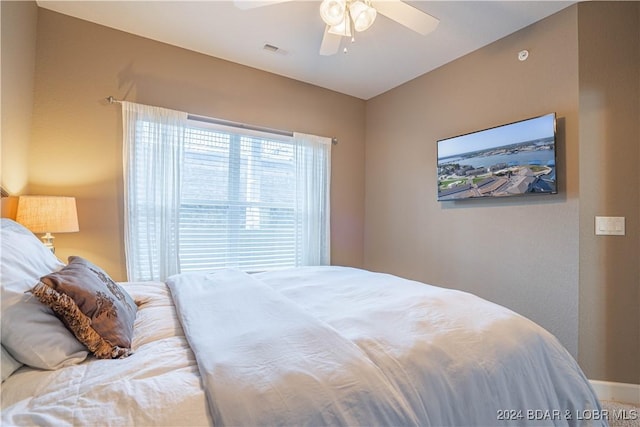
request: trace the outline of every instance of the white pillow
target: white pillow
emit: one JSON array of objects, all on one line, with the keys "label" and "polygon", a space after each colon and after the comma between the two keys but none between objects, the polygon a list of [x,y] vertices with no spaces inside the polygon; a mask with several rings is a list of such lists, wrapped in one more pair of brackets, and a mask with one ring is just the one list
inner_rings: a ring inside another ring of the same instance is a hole
[{"label": "white pillow", "polygon": [[14,372],[23,365],[23,364],[15,360],[7,351],[4,346],[1,346],[1,363],[0,370],[2,382],[3,382]]},{"label": "white pillow", "polygon": [[64,266],[40,240],[28,230],[14,221],[2,218],[0,229],[1,252],[0,275],[2,310],[1,342],[16,360],[24,364],[41,369],[57,369],[61,367],[82,362],[89,355],[86,349],[54,314],[52,310],[38,301],[34,296],[24,293],[38,283],[40,277],[59,270]]}]

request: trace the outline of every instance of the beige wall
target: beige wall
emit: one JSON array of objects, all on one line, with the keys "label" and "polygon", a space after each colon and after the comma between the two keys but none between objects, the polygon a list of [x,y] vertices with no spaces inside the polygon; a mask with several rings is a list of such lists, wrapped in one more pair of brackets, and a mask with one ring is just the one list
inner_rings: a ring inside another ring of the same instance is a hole
[{"label": "beige wall", "polygon": [[37,7],[35,2],[24,2],[2,1],[0,5],[1,15],[1,113],[0,184],[11,194],[19,194],[28,190],[28,153],[31,136],[34,89],[34,72],[36,56]]},{"label": "beige wall", "polygon": [[[438,285],[465,290],[506,306],[532,319],[555,334],[573,355],[578,350],[578,158],[577,13],[575,8],[570,8],[369,101],[367,107],[365,234],[365,267],[388,271]],[[556,112],[558,117],[558,195],[510,199],[436,202],[436,140],[550,112]],[[529,60],[521,63],[516,56],[522,48],[530,51]]]},{"label": "beige wall", "polygon": [[[579,361],[590,378],[640,384],[640,322],[638,316],[639,213],[637,161],[639,140],[638,125],[638,30],[638,2],[589,2],[574,6],[367,102],[365,225],[365,268],[392,272],[435,284],[473,292],[524,314],[555,334]],[[436,140],[552,111],[558,113],[558,174],[560,195],[516,199],[438,203],[436,199]],[[627,233],[626,237],[594,237],[594,215],[626,216]],[[531,52],[527,62],[518,62],[516,53],[525,48]]]},{"label": "beige wall", "polygon": [[364,126],[365,104],[362,100],[275,75],[100,26],[46,10],[39,9],[33,135],[29,164],[29,183],[31,193],[71,195],[77,197],[80,233],[57,236],[58,255],[63,259],[70,254],[84,255],[103,267],[118,280],[125,279],[123,240],[123,207],[121,111],[119,105],[109,105],[103,100],[108,96],[185,111],[191,113],[275,128],[336,137],[340,140],[332,153],[332,262],[360,267],[363,261],[364,173]]},{"label": "beige wall", "polygon": [[[585,2],[579,6],[579,54],[580,167],[580,362],[592,379],[602,379],[640,383],[640,328],[639,299],[640,277],[638,269],[640,258],[640,209],[638,163],[640,144],[640,2]],[[624,216],[626,220],[626,236],[595,236],[594,231],[594,216]]]}]

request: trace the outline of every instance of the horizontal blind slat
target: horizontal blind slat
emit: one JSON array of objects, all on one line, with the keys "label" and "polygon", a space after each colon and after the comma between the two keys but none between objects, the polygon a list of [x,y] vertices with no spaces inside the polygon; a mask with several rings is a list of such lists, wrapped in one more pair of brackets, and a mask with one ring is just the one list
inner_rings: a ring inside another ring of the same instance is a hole
[{"label": "horizontal blind slat", "polygon": [[292,143],[245,136],[206,129],[192,128],[187,133],[187,141],[184,159],[185,163],[181,201],[179,239],[181,271],[189,271],[228,266],[244,266],[250,269],[289,266],[296,266],[297,259],[295,208],[296,193],[294,154]]}]

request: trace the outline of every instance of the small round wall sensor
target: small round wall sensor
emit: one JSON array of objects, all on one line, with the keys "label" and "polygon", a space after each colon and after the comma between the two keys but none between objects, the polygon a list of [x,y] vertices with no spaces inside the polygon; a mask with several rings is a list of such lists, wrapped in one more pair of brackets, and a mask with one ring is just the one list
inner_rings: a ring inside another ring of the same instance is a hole
[{"label": "small round wall sensor", "polygon": [[518,53],[518,57],[519,61],[523,61],[527,60],[527,59],[529,55],[529,51],[527,50],[523,50]]}]

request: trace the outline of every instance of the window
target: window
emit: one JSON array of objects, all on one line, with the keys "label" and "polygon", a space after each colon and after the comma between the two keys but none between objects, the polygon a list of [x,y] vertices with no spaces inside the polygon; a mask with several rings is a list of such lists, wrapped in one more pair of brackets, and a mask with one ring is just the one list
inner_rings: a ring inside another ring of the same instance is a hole
[{"label": "window", "polygon": [[286,140],[277,140],[197,128],[188,128],[185,135],[184,170],[180,211],[180,266],[182,272],[224,267],[235,267],[245,270],[260,270],[301,265],[299,244],[295,218],[296,200],[296,167],[291,137]]},{"label": "window", "polygon": [[207,123],[187,119],[186,114],[176,112],[176,120],[163,123],[162,109],[123,102],[125,130],[125,225],[128,275],[130,280],[163,280],[171,274],[230,267],[253,271],[308,265],[328,264],[329,250],[328,204],[329,198],[330,145],[329,139],[299,134],[290,137]]}]

